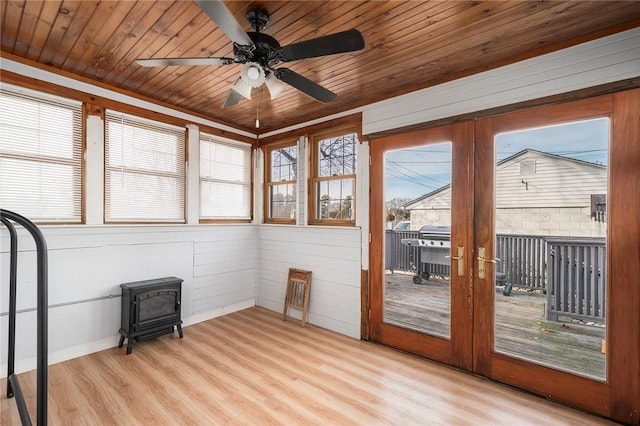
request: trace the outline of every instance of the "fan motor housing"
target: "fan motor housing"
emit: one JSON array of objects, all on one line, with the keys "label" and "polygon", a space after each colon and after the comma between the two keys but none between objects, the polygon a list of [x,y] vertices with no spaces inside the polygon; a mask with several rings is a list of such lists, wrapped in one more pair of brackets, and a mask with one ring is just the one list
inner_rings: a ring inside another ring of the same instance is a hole
[{"label": "fan motor housing", "polygon": [[247,12],[246,17],[251,27],[254,31],[259,32],[265,28],[269,21],[269,15],[267,11],[263,9],[254,9]]},{"label": "fan motor housing", "polygon": [[269,35],[258,32],[247,32],[248,35],[254,43],[255,48],[251,50],[244,49],[245,46],[234,45],[234,54],[239,62],[243,63],[250,62],[256,62],[265,67],[271,67],[280,61],[277,53],[280,49],[280,45],[276,39]]}]

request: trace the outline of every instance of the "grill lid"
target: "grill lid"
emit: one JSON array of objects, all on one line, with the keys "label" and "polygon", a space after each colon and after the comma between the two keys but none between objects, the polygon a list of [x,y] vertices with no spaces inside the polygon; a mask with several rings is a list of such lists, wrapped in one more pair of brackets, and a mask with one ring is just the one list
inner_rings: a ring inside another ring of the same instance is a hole
[{"label": "grill lid", "polygon": [[422,239],[448,241],[450,240],[450,226],[442,226],[426,225],[421,227],[419,231],[419,238]]}]

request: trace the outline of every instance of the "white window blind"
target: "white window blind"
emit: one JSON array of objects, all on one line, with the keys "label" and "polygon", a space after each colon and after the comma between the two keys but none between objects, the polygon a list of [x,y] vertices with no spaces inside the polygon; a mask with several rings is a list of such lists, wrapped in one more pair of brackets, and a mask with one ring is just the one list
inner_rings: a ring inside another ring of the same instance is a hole
[{"label": "white window blind", "polygon": [[105,128],[105,222],[159,222],[184,223],[185,219],[184,197],[185,189],[185,129],[112,111],[107,111]]},{"label": "white window blind", "polygon": [[44,223],[80,223],[82,219],[82,103],[75,101],[22,88],[3,83],[0,90],[0,207],[20,214],[35,222]]},{"label": "white window blind", "polygon": [[251,219],[251,146],[247,144],[228,142],[217,139],[213,136],[201,133],[200,138],[200,219]]}]

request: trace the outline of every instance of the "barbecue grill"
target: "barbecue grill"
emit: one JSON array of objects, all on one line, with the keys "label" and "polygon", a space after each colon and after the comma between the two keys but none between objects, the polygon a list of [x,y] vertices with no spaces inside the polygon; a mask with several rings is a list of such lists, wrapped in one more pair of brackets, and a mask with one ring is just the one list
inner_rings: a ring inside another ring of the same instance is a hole
[{"label": "barbecue grill", "polygon": [[409,247],[419,247],[418,254],[418,259],[415,259],[415,269],[416,273],[413,278],[414,284],[420,284],[424,280],[428,280],[430,276],[429,265],[450,265],[449,255],[450,251],[450,226],[441,226],[425,225],[418,231],[418,238],[412,238],[402,239],[401,243]]},{"label": "barbecue grill", "polygon": [[[428,280],[431,274],[429,271],[429,265],[450,265],[450,260],[449,255],[451,246],[450,239],[450,226],[440,226],[426,225],[419,229],[418,238],[401,239],[401,243],[409,247],[419,247],[418,256],[414,269],[416,273],[412,279],[415,284],[421,284],[423,280]],[[496,271],[495,281],[495,285],[504,286],[503,290],[503,294],[507,296],[511,295],[512,285],[507,280],[506,274],[502,272]]]}]

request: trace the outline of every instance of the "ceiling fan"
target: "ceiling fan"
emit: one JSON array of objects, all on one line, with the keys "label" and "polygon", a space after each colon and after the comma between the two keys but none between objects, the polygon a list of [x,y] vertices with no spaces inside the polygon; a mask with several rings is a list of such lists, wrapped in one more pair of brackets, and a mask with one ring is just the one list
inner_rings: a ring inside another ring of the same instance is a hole
[{"label": "ceiling fan", "polygon": [[242,64],[240,76],[224,101],[222,108],[234,106],[243,98],[251,99],[251,89],[265,84],[268,88],[272,99],[276,98],[285,87],[281,81],[324,103],[330,102],[336,98],[336,94],[296,72],[284,67],[275,68],[278,63],[355,51],[364,49],[364,40],[359,30],[353,29],[295,43],[282,47],[275,38],[261,32],[269,21],[269,13],[261,8],[249,10],[246,15],[253,32],[245,32],[221,0],[195,0],[200,7],[233,42],[233,57],[199,57],[144,59],[136,60],[140,65],[150,67],[165,66],[227,65]]}]

